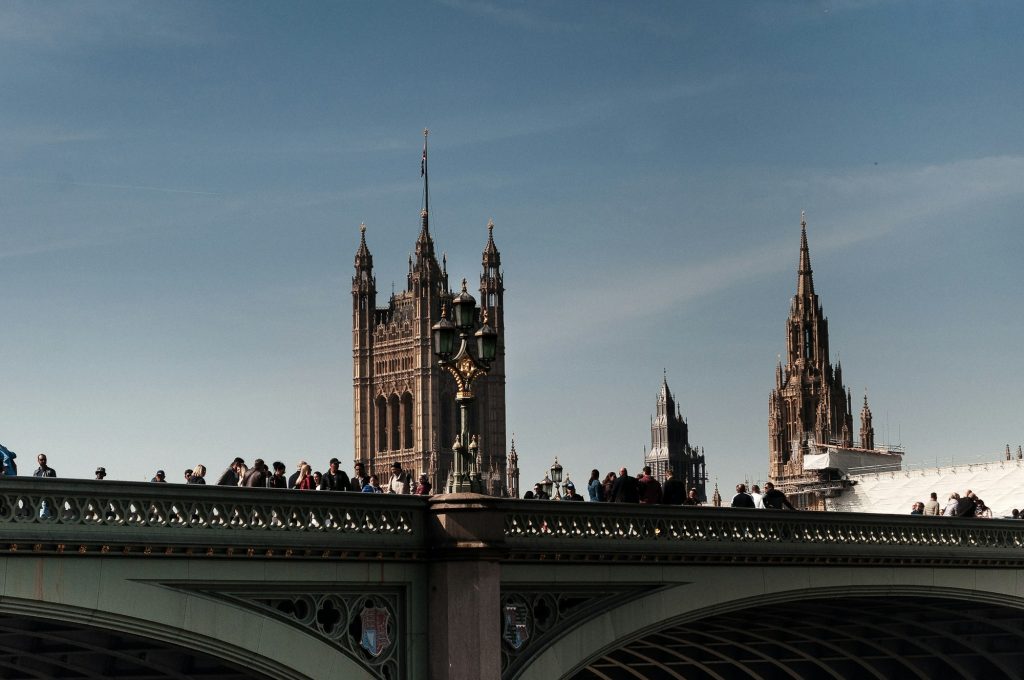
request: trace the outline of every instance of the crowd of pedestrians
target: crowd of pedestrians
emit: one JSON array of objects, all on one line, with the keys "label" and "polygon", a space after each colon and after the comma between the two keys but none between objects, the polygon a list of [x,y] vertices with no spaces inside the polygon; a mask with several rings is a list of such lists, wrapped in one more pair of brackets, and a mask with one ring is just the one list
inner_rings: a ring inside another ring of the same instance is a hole
[{"label": "crowd of pedestrians", "polygon": [[[620,468],[619,473],[609,472],[603,477],[598,469],[592,470],[587,485],[588,501],[599,502],[699,506],[704,504],[696,487],[686,488],[682,480],[677,479],[671,469],[666,470],[664,483],[659,482],[653,474],[650,466],[644,466],[639,476],[631,476],[626,468]],[[758,485],[753,485],[749,493],[745,484],[736,485],[737,493],[732,502],[732,507],[767,509],[795,509],[783,493],[767,482],[763,495]],[[548,499],[549,495],[540,482],[524,494],[523,499],[542,500]],[[562,500],[583,501],[584,497],[578,494],[572,482],[567,482]]]},{"label": "crowd of pedestrians", "polygon": [[[327,491],[431,495],[432,487],[425,473],[415,481],[399,462],[393,463],[386,484],[382,486],[377,475],[366,471],[363,463],[355,462],[351,476],[340,469],[340,460],[335,458],[330,459],[326,472],[316,471],[305,460],[299,461],[293,474],[286,477],[286,465],[278,460],[268,466],[263,459],[256,458],[249,467],[242,457],[236,457],[214,481],[207,481],[207,467],[201,463],[184,470],[183,484],[206,485]],[[18,476],[16,453],[0,444],[0,476]],[[36,477],[57,477],[56,471],[48,466],[46,454],[40,453],[37,457],[38,466],[32,474]],[[165,470],[157,470],[150,482],[155,483],[168,483]],[[104,480],[107,475],[105,467],[96,467],[95,480]]]},{"label": "crowd of pedestrians", "polygon": [[[259,457],[249,466],[242,457],[236,457],[213,482],[207,482],[207,468],[202,463],[185,470],[183,482],[187,484],[326,491],[428,495],[433,492],[427,474],[421,474],[417,480],[397,462],[392,463],[390,475],[384,484],[360,462],[355,462],[351,476],[341,469],[339,459],[331,458],[325,472],[315,471],[307,461],[300,459],[291,475],[287,477],[285,463],[276,460],[269,466]],[[696,488],[686,489],[682,480],[676,479],[671,469],[667,470],[663,484],[654,477],[649,466],[645,466],[638,476],[631,476],[625,467],[602,476],[598,469],[592,470],[586,489],[587,499],[578,493],[573,482],[566,482],[561,500],[578,501],[697,506],[703,504]],[[992,518],[992,509],[970,489],[963,494],[951,493],[943,506],[936,492],[930,493],[929,501],[914,501],[910,515]],[[730,506],[736,508],[761,509],[796,509],[783,492],[767,481],[763,493],[759,485],[738,484]],[[16,453],[0,444],[0,476],[17,476]],[[56,471],[48,465],[47,455],[41,452],[37,457],[37,467],[32,474],[36,477],[57,477]],[[540,500],[550,498],[543,486],[539,483],[522,498]],[[151,483],[168,483],[164,470],[157,470]],[[106,468],[96,467],[95,480],[106,479]],[[1024,510],[1013,509],[1012,519],[1024,519]]]},{"label": "crowd of pedestrians", "polygon": [[[937,516],[989,518],[993,517],[992,509],[969,488],[962,496],[956,492],[950,494],[945,505],[941,505],[935,492],[931,492],[929,500],[925,502],[920,501],[914,502],[912,506],[911,515],[926,515]],[[1012,512],[1012,519],[1021,519],[1024,512],[1015,508]]]}]

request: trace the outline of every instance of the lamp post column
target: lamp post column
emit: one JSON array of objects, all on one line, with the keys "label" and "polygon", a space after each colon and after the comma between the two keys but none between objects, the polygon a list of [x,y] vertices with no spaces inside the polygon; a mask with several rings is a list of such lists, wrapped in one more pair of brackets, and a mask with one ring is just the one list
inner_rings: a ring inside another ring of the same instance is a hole
[{"label": "lamp post column", "polygon": [[[471,438],[469,430],[469,409],[475,398],[471,387],[475,380],[488,372],[496,354],[497,334],[488,324],[486,309],[482,313],[477,332],[470,335],[476,323],[475,300],[467,291],[465,278],[463,280],[461,293],[453,298],[452,305],[455,321],[449,321],[446,308],[442,308],[442,319],[432,327],[434,350],[440,361],[440,366],[452,375],[457,385],[456,401],[460,412],[460,432],[453,446],[453,463],[447,490],[448,493],[474,492],[485,493],[477,459],[479,446]],[[471,350],[471,336],[476,342],[476,358]],[[459,348],[455,348],[455,335],[459,335]]]}]

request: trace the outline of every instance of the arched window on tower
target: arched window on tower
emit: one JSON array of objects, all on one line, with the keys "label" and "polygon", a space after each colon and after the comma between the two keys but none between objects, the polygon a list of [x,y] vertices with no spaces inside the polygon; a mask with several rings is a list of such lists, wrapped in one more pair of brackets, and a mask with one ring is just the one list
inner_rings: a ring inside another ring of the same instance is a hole
[{"label": "arched window on tower", "polygon": [[402,395],[403,429],[403,448],[408,449],[412,449],[414,445],[413,438],[415,415],[413,407],[413,398],[411,393],[407,392]]},{"label": "arched window on tower", "polygon": [[389,436],[390,450],[394,451],[400,449],[400,404],[398,395],[394,394],[389,397],[388,404],[388,408],[390,419]]},{"label": "arched window on tower", "polygon": [[805,349],[804,356],[809,361],[813,361],[813,335],[812,330],[809,326],[805,328]]},{"label": "arched window on tower", "polygon": [[379,396],[376,400],[377,441],[377,451],[387,451],[387,402],[383,396]]}]

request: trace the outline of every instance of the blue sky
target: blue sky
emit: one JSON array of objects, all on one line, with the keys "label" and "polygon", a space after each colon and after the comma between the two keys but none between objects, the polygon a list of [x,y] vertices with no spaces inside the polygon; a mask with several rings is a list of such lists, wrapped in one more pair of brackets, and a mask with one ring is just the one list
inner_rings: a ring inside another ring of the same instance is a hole
[{"label": "blue sky", "polygon": [[767,403],[796,276],[800,212],[806,209],[816,288],[830,321],[831,349],[857,399],[868,389],[878,438],[904,444],[909,464],[997,457],[1006,443],[1023,443],[1024,371],[1020,360],[1024,192],[1023,6],[1016,2],[856,1],[718,3],[508,2],[448,0],[416,3],[0,2],[0,310],[0,361],[7,397],[0,413],[0,441],[19,453],[24,473],[41,450],[62,476],[87,476],[102,463],[113,478],[140,480],[165,467],[172,481],[198,462],[218,470],[233,457],[317,461],[352,455],[350,276],[363,221],[382,293],[401,284],[418,229],[421,129],[431,128],[431,205],[436,247],[447,252],[452,279],[476,277],[490,217],[506,271],[508,415],[526,481],[541,477],[556,454],[573,478],[640,462],[663,369],[721,488],[766,475]]}]

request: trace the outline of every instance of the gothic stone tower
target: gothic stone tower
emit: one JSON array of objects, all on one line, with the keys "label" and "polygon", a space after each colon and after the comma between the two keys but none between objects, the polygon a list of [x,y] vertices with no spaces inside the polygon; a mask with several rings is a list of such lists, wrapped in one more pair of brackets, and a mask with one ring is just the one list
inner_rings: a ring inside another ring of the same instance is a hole
[{"label": "gothic stone tower", "polygon": [[[843,385],[841,364],[833,368],[829,360],[828,321],[814,291],[805,220],[801,217],[801,236],[796,295],[792,299],[787,323],[787,359],[785,365],[779,362],[776,368],[776,385],[769,398],[769,477],[782,487],[812,480],[804,470],[803,457],[829,445],[851,449],[853,424],[851,411],[852,399],[848,389]],[[861,415],[861,448],[873,448],[874,442],[870,411],[866,396]]]},{"label": "gothic stone tower", "polygon": [[[445,260],[438,264],[430,231],[428,209],[423,208],[414,258],[410,257],[406,289],[391,296],[386,307],[377,308],[372,256],[366,242],[365,225],[361,227],[361,240],[355,256],[355,274],[352,280],[353,314],[354,460],[363,462],[369,470],[385,476],[395,460],[413,474],[428,473],[435,489],[443,489],[452,463],[451,447],[457,432],[454,380],[440,369],[431,344],[431,327],[440,320],[442,307],[452,300]],[[471,410],[471,432],[479,436],[483,475],[492,494],[503,495],[506,489],[505,362],[503,288],[500,255],[493,241],[493,223],[489,223],[480,279],[479,309],[487,311],[489,324],[499,332],[497,357],[489,374],[473,384],[478,397]]]},{"label": "gothic stone tower", "polygon": [[688,438],[688,425],[682,416],[667,383],[667,377],[663,377],[663,381],[656,401],[656,412],[651,422],[651,449],[645,456],[645,464],[651,467],[652,475],[664,481],[666,471],[671,468],[675,478],[683,481],[685,489],[696,488],[701,501],[706,503],[706,484],[707,476],[703,449],[690,445]]}]

